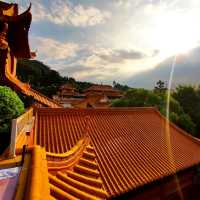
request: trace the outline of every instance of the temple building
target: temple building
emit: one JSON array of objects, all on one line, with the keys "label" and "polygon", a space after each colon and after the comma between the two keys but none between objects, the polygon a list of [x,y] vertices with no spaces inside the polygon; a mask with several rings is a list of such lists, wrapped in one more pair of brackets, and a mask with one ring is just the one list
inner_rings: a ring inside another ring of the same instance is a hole
[{"label": "temple building", "polygon": [[18,14],[18,4],[9,4],[0,2],[0,55],[1,53],[0,60],[0,83],[5,84],[11,87],[15,90],[24,94],[24,95],[31,96],[35,99],[35,101],[39,103],[43,106],[56,107],[62,107],[57,102],[49,98],[34,90],[26,83],[21,82],[16,75],[16,67],[17,59],[22,58],[30,59],[32,56],[29,46],[28,37],[28,32],[30,27],[32,16],[30,11],[31,5],[23,14]]},{"label": "temple building", "polygon": [[66,83],[68,84],[65,84],[59,87],[59,89],[57,93],[57,96],[54,96],[55,100],[57,97],[61,99],[74,98],[82,98],[85,96],[80,94],[79,94],[76,89],[72,84]]},{"label": "temple building", "polygon": [[62,85],[59,89],[56,95],[53,96],[53,99],[59,103],[61,105],[66,108],[102,108],[109,107],[113,99],[120,98],[122,97],[122,92],[113,88],[111,87],[113,86],[105,85],[93,85],[87,89],[81,94],[80,94],[72,84],[67,83],[67,84]]},{"label": "temple building", "polygon": [[93,94],[107,96],[108,99],[113,100],[111,99],[121,98],[123,96],[122,92],[116,89],[109,85],[98,84],[94,84],[96,85],[93,85],[84,91],[84,93],[86,96],[95,95]]},{"label": "temple building", "polygon": [[[30,7],[25,13],[18,15],[16,4],[0,3],[0,22],[1,26],[0,35],[0,64],[1,82],[24,94],[32,96],[42,107],[31,106],[22,116],[12,120],[11,136],[10,145],[0,157],[0,199],[13,200],[44,200],[62,199],[73,200],[122,199],[147,200],[175,200],[179,199],[190,200],[198,200],[200,196],[199,186],[200,180],[199,176],[200,156],[200,140],[190,135],[176,126],[161,115],[157,109],[152,107],[142,108],[97,108],[95,100],[82,102],[87,108],[64,108],[54,100],[50,99],[34,90],[27,84],[20,81],[15,74],[17,58],[31,58],[28,42],[28,30],[31,18]],[[120,92],[115,90],[111,87],[96,85],[85,91],[86,96],[91,96],[91,92],[95,91],[97,95],[103,95],[99,101],[103,104],[110,99],[121,96]],[[77,92],[71,88],[71,98]],[[17,45],[19,41],[23,42],[21,46]]]},{"label": "temple building", "polygon": [[82,101],[85,97],[85,95],[83,94],[78,93],[78,92],[74,86],[71,84],[67,83],[59,87],[57,94],[53,96],[53,98],[54,100],[60,102],[58,103],[62,105],[62,106],[66,108],[71,108],[75,106],[73,105],[75,105]]},{"label": "temple building", "polygon": [[85,98],[83,100],[75,103],[73,105],[74,108],[106,108],[110,107],[111,101],[106,97],[108,96],[97,94],[91,94],[87,96],[85,96]]}]

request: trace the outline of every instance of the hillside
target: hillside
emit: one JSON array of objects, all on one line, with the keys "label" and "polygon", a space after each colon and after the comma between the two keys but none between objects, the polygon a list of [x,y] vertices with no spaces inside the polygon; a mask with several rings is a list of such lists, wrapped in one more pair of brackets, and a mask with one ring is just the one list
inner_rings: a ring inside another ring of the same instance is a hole
[{"label": "hillside", "polygon": [[[89,82],[85,82],[77,81],[74,78],[70,77],[62,77],[57,71],[53,70],[42,62],[36,60],[32,60],[20,59],[22,60],[18,60],[17,67],[17,75],[18,77],[21,81],[29,83],[33,89],[35,89],[50,97],[57,92],[59,86],[68,82],[72,84],[76,87],[79,92],[81,92],[91,86],[93,83]],[[113,83],[114,87],[120,90],[125,91],[129,89],[130,88],[126,85],[122,85],[114,81]]]},{"label": "hillside", "polygon": [[57,71],[53,70],[48,66],[41,62],[36,60],[32,60],[20,59],[22,60],[18,60],[17,67],[17,75],[20,80],[24,82],[28,82],[31,86],[33,88],[37,90],[50,97],[57,92],[59,86],[66,83],[66,82],[70,82],[72,84],[80,91],[81,91],[92,85],[92,83],[86,82],[80,82],[71,77],[62,77]]},{"label": "hillside", "polygon": [[48,86],[52,84],[57,83],[57,84],[62,83],[63,79],[57,71],[53,70],[52,70],[47,66],[41,62],[36,60],[28,60],[24,59],[22,60],[18,60],[17,67],[17,74],[18,78],[25,82],[30,82],[31,85],[35,87],[46,86]]}]

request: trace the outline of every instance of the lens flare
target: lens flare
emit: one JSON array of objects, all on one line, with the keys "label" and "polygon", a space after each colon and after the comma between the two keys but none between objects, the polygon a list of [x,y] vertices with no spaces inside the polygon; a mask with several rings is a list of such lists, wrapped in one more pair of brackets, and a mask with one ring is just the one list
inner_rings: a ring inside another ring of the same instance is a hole
[{"label": "lens flare", "polygon": [[170,104],[171,90],[173,77],[175,65],[176,64],[176,60],[177,56],[175,55],[173,60],[172,62],[170,74],[168,85],[167,95],[166,110],[166,116],[167,120],[165,122],[165,137],[167,149],[169,160],[169,164],[173,167],[174,171],[174,177],[177,187],[180,199],[183,200],[183,194],[180,185],[178,177],[175,172],[176,172],[176,166],[174,157],[172,147],[171,141],[170,124],[169,118],[170,108]]}]

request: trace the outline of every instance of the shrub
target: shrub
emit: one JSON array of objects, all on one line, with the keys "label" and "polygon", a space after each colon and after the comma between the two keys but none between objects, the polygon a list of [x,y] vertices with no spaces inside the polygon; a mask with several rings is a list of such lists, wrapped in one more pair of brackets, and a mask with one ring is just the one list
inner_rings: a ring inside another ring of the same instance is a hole
[{"label": "shrub", "polygon": [[9,88],[5,86],[0,86],[0,152],[2,152],[9,143],[11,122],[12,120],[20,115],[24,112],[24,105],[23,103],[14,91],[13,91]]}]

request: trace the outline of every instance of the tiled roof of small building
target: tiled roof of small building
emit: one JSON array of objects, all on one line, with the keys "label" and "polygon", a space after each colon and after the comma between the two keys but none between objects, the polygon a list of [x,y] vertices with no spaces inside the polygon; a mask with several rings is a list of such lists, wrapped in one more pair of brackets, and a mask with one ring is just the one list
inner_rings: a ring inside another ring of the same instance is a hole
[{"label": "tiled roof of small building", "polygon": [[[161,116],[157,110],[153,108],[115,109],[46,109],[42,108],[37,111],[36,120],[36,128],[37,144],[45,147],[48,154],[54,153],[58,156],[69,150],[79,142],[87,134],[90,140],[89,145],[93,148],[93,152],[98,168],[98,172],[96,170],[92,171],[77,163],[78,167],[74,166],[79,174],[74,175],[75,178],[83,175],[89,178],[91,174],[99,173],[99,176],[102,181],[103,186],[103,191],[106,191],[108,197],[116,196],[154,181],[190,167],[196,164],[200,163],[200,142],[172,124],[167,122],[167,120]],[[54,179],[53,183],[57,184],[57,190],[61,191],[64,187],[72,195],[74,189],[70,190],[67,186],[65,187]],[[65,168],[64,160],[62,165],[57,162],[55,174],[59,173],[61,169]],[[66,181],[70,180],[60,177]],[[86,155],[91,156],[86,151]],[[86,165],[89,163],[85,161]],[[85,190],[83,186],[82,190]]]},{"label": "tiled roof of small building", "polygon": [[85,90],[85,92],[92,91],[100,91],[115,92],[120,92],[120,91],[116,89],[109,85],[101,85],[95,84]]},{"label": "tiled roof of small building", "polygon": [[72,84],[68,83],[65,84],[60,86],[59,89],[75,89],[75,88]]}]

